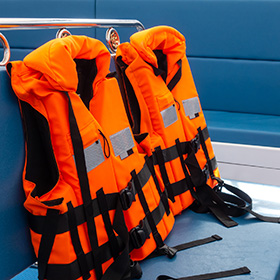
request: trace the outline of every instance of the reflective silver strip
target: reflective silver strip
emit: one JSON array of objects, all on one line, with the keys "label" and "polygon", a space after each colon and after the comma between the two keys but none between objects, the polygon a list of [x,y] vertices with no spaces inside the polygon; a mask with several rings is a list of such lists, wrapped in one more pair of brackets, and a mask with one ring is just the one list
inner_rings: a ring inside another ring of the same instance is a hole
[{"label": "reflective silver strip", "polygon": [[117,158],[118,155],[122,159],[126,158],[128,155],[128,151],[132,149],[134,147],[134,143],[133,138],[130,131],[129,127],[126,128],[110,136],[110,140],[113,147],[114,153]]},{"label": "reflective silver strip", "polygon": [[102,148],[102,146],[99,140],[98,140],[85,149],[84,150],[85,159],[86,163],[87,172],[89,172],[95,168],[99,165],[105,160]]},{"label": "reflective silver strip", "polygon": [[174,104],[172,105],[166,109],[162,111],[161,112],[161,113],[165,128],[171,125],[177,121],[178,119],[176,109]]},{"label": "reflective silver strip", "polygon": [[185,100],[182,101],[186,116],[189,116],[190,119],[192,119],[196,118],[198,113],[201,111],[199,101],[197,97],[193,97],[195,98],[192,98]]}]

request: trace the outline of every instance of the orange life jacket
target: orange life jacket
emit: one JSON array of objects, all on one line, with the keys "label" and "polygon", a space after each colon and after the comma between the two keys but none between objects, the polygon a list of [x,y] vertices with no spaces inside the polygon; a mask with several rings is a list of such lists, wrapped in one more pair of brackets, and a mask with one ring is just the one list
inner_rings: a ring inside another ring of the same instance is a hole
[{"label": "orange life jacket", "polygon": [[[100,41],[83,36],[70,36],[65,38],[52,40],[34,51],[23,60],[11,63],[7,68],[11,76],[12,87],[19,100],[24,123],[26,139],[26,155],[23,176],[23,185],[26,196],[25,206],[29,214],[31,237],[39,265],[39,279],[127,279],[130,272],[129,252],[135,260],[146,258],[156,247],[160,247],[175,222],[172,213],[166,213],[167,199],[160,189],[161,181],[157,179],[152,165],[137,150],[129,128],[127,118],[119,103],[117,84],[115,80],[106,78],[109,69],[110,55],[107,49]],[[118,133],[128,141],[122,147]],[[109,110],[107,115],[102,110]],[[119,104],[114,109],[114,103]]]},{"label": "orange life jacket", "polygon": [[171,207],[174,215],[191,205],[196,197],[195,189],[203,185],[207,185],[213,188],[218,184],[214,177],[220,177],[204,117],[185,53],[186,49],[184,37],[172,27],[160,26],[134,33],[130,39],[130,43],[123,43],[117,48],[116,61],[122,83],[122,92],[128,114],[131,120],[131,124],[134,134],[147,135],[143,142],[139,141],[139,147],[152,157],[156,166],[160,169],[169,197],[172,201]]},{"label": "orange life jacket", "polygon": [[[228,216],[239,216],[248,212],[260,219],[267,222],[279,222],[278,218],[264,216],[252,211],[252,200],[247,194],[235,187],[226,184],[221,180],[202,109],[185,52],[186,50],[185,38],[176,29],[166,26],[158,26],[133,34],[130,39],[130,43],[121,44],[118,48],[116,56],[117,69],[119,73],[123,98],[132,129],[138,142],[139,149],[151,157],[156,167],[160,170],[168,195],[172,202],[171,206],[174,216],[194,202],[191,208],[199,212],[211,211],[225,226],[230,227],[238,224]],[[221,191],[224,186],[230,193],[225,193]]]}]

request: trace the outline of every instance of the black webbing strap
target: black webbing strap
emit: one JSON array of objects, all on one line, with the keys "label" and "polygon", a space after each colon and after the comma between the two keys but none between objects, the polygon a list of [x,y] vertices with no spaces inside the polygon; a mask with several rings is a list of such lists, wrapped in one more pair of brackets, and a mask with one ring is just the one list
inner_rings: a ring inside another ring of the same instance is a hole
[{"label": "black webbing strap", "polygon": [[161,76],[164,81],[166,81],[166,79],[167,73],[161,69],[156,67],[152,64],[146,61],[145,62],[149,65],[150,65],[153,70],[153,71],[156,77],[157,76]]},{"label": "black webbing strap", "polygon": [[[195,186],[187,169],[186,166],[183,156],[183,151],[182,151],[179,139],[177,138],[175,141],[176,145],[180,160],[181,164],[185,177],[184,179],[185,179],[186,184],[192,195],[195,199],[197,199],[196,192],[195,194],[194,186]],[[188,158],[190,154],[191,153],[189,153]]]},{"label": "black webbing strap", "polygon": [[196,188],[195,195],[193,195],[196,200],[191,209],[197,212],[204,212],[210,210],[219,221],[223,223],[227,227],[232,227],[238,224],[230,218],[227,213],[227,206],[221,198],[217,194],[214,190],[207,185],[207,170],[213,178],[214,175],[213,170],[213,165],[214,161],[210,159],[208,151],[205,142],[206,138],[205,137],[208,133],[208,129],[202,131],[199,126],[198,132],[200,143],[205,155],[207,163],[204,172],[201,169],[199,164],[196,158],[194,151],[191,151],[187,158],[186,158],[185,162],[190,172],[193,183]]},{"label": "black webbing strap", "polygon": [[162,150],[160,146],[159,146],[155,148],[154,154],[156,158],[156,161],[159,166],[160,171],[164,185],[168,192],[168,196],[171,201],[174,202],[175,202],[174,193],[173,195],[172,188],[170,188],[170,182],[165,165],[165,161],[164,159]]},{"label": "black webbing strap", "polygon": [[167,189],[167,193],[170,193],[172,190],[172,192],[174,196],[175,197],[179,195],[184,193],[189,190],[188,186],[187,186],[185,178],[182,178],[184,179],[175,182],[171,184],[170,184],[168,188],[165,189]]},{"label": "black webbing strap", "polygon": [[68,217],[70,234],[75,253],[76,253],[77,259],[78,264],[80,269],[83,280],[87,280],[91,277],[90,272],[84,251],[83,251],[78,232],[76,219],[73,205],[72,205],[71,201],[67,203],[68,211]]},{"label": "black webbing strap", "polygon": [[[166,255],[170,258],[174,257],[177,251],[171,247],[164,244],[160,235],[157,230],[156,225],[158,225],[163,218],[166,212],[162,200],[160,200],[159,204],[151,213],[146,202],[143,202],[145,206],[142,205],[144,211],[146,215],[143,220],[141,220],[139,224],[130,231],[130,251],[134,249],[138,249],[145,243],[146,239],[150,238],[150,234],[152,233],[156,242],[158,249],[162,251],[162,255]],[[143,200],[143,191],[141,191],[142,195],[141,193],[139,197],[141,205],[142,204],[140,196]],[[162,246],[158,245],[162,244]],[[144,198],[146,201],[145,197]]]},{"label": "black webbing strap", "polygon": [[[31,230],[39,234],[42,234],[43,232],[44,225],[46,221],[46,216],[40,216],[32,215],[32,214],[28,212],[28,218],[29,226]],[[58,222],[56,234],[60,234],[69,231],[69,220],[68,222],[69,216],[68,218],[69,213],[65,211],[65,213],[59,215],[58,218]],[[82,224],[86,222],[84,207],[83,205],[80,205],[74,208],[74,209],[77,225],[77,226]],[[110,194],[106,194],[106,200],[108,205],[108,209],[111,210],[115,209],[116,205],[116,202],[119,196],[119,193],[108,193]],[[93,213],[93,217],[97,217],[101,214],[99,210],[97,199],[94,199],[90,202],[92,203]]]},{"label": "black webbing strap", "polygon": [[160,197],[165,209],[167,216],[169,216],[170,212],[170,210],[168,200],[168,196],[166,188],[165,188],[163,192],[161,189],[157,178],[156,175],[153,162],[153,158],[151,157],[145,156],[145,166],[147,163],[147,165],[149,169],[155,184]]},{"label": "black webbing strap", "polygon": [[118,235],[122,241],[122,245],[118,245],[119,251],[120,253],[116,256],[115,256],[114,261],[110,266],[105,272],[101,280],[112,280],[112,279],[116,280],[131,279],[131,272],[129,252],[129,236],[127,228],[125,222],[122,207],[120,201],[118,199],[115,214],[113,224],[113,228]]},{"label": "black webbing strap", "polygon": [[[280,223],[280,217],[276,217],[266,216],[260,214],[252,210],[252,200],[250,196],[241,190],[235,187],[225,183],[220,179],[219,178],[215,178],[213,179],[218,179],[219,184],[219,188],[217,192],[218,196],[227,204],[227,211],[228,215],[236,217],[240,216],[248,212],[254,216],[258,219],[263,221],[265,222]],[[222,187],[226,188],[228,191],[234,194],[234,196],[230,194],[221,192],[222,188]]]},{"label": "black webbing strap", "polygon": [[[113,224],[113,228],[118,235],[116,239],[118,243],[118,246],[121,250],[120,254],[116,257],[114,261],[109,267],[101,278],[101,280],[107,280],[111,279],[118,280],[122,280],[126,278],[125,275],[130,273],[130,263],[128,245],[128,234],[126,226],[124,222],[122,209],[119,199],[115,205],[115,210],[116,208]],[[49,264],[46,277],[49,280],[74,280],[79,278],[82,276],[80,266],[77,259],[71,263],[67,264]],[[108,261],[113,258],[111,250],[111,246],[110,242],[107,242],[102,245],[99,248],[102,253],[99,257],[98,263],[104,263]],[[91,252],[84,255],[90,271],[95,269],[95,261]]]},{"label": "black webbing strap", "polygon": [[[174,145],[168,148],[162,149],[162,153],[164,161],[165,162],[169,162],[179,157],[178,156],[176,145]],[[157,160],[156,154],[154,152],[152,156],[154,165],[158,165],[159,164]],[[181,148],[185,151],[186,150],[185,147],[183,147]]]},{"label": "black webbing strap", "polygon": [[182,60],[180,59],[177,63],[179,67],[179,68],[173,77],[170,81],[167,86],[169,90],[170,91],[174,90],[173,89],[177,84],[180,80],[182,75]]},{"label": "black webbing strap", "polygon": [[159,233],[156,226],[155,222],[151,213],[145,197],[140,183],[136,173],[134,169],[131,173],[138,195],[140,202],[142,206],[147,219],[150,227],[151,229],[152,234],[157,245],[157,247],[162,247],[164,244],[160,234]]},{"label": "black webbing strap", "polygon": [[[151,157],[151,160],[155,166],[159,164],[158,159],[160,160],[160,169],[161,173],[165,174],[166,173],[165,177],[168,176],[165,167],[162,162],[162,157],[164,162],[168,162],[173,160],[179,157],[178,151],[176,145],[175,145],[160,151],[162,152],[161,153],[160,155],[158,151],[158,155],[157,157],[155,151]],[[167,192],[167,195],[171,200],[176,198],[175,197],[189,190],[189,189],[184,178],[171,184],[168,179],[168,181],[167,186],[163,179],[163,181],[165,185],[165,192]],[[189,143],[187,142],[180,142],[180,144],[184,154],[188,153],[187,152],[187,147]],[[167,179],[164,180],[167,181]]]},{"label": "black webbing strap", "polygon": [[[192,146],[189,146],[189,149],[188,156],[185,158],[184,163],[187,166],[190,173],[191,179],[193,186],[197,187],[202,185],[206,183],[207,181],[207,176],[208,166],[207,162],[206,164],[203,170],[202,170],[196,157],[194,149],[192,149]],[[193,197],[197,199],[197,198],[192,192]]]},{"label": "black webbing strap", "polygon": [[47,271],[49,258],[51,253],[56,233],[56,230],[58,222],[59,210],[52,209],[48,209],[47,211],[46,218],[43,231],[39,249],[38,256],[38,280],[42,280],[46,279],[46,275]]},{"label": "black webbing strap", "polygon": [[[77,279],[82,276],[79,264],[77,260],[77,259],[71,263],[67,264],[48,264],[48,266],[46,278],[49,280],[73,280]],[[108,260],[112,259],[112,256],[109,242],[107,242],[100,246],[100,250],[103,252],[100,256],[100,262],[103,263],[107,262]],[[95,269],[95,265],[92,253],[90,252],[85,254],[86,261],[90,270],[91,270]],[[117,240],[118,240],[119,246],[123,246],[123,243],[120,237],[118,235]]]},{"label": "black webbing strap", "polygon": [[[181,58],[177,63],[177,64],[179,67],[179,68],[173,77],[167,85],[168,88],[171,92],[173,89],[180,80],[182,75],[182,63]],[[145,61],[147,64],[151,66],[156,77],[157,76],[161,76],[164,81],[166,81],[166,79],[167,73],[163,70],[154,66],[154,65],[146,61]]]},{"label": "black webbing strap", "polygon": [[249,274],[251,271],[246,267],[242,267],[236,269],[224,271],[217,272],[204,274],[191,276],[179,278],[174,278],[169,276],[163,275],[157,277],[157,280],[205,280],[221,278],[239,275],[245,274]]},{"label": "black webbing strap", "polygon": [[196,188],[196,194],[198,198],[198,201],[192,205],[191,209],[196,212],[204,212],[208,211],[212,212],[217,219],[224,225],[227,227],[232,227],[238,225],[237,223],[230,218],[227,210],[228,206],[225,203],[217,193],[216,191],[206,184],[205,184]]},{"label": "black webbing strap", "polygon": [[105,194],[102,188],[96,192],[96,193],[100,211],[102,216],[105,227],[108,237],[111,250],[113,258],[115,259],[118,255],[120,251],[120,250],[116,237],[115,233],[114,233],[109,214],[109,208],[107,203]]},{"label": "black webbing strap", "polygon": [[[206,238],[200,239],[185,243],[180,244],[172,247],[173,248],[177,251],[182,251],[188,249],[206,244],[213,242],[223,240],[221,239],[223,238],[218,235],[213,235],[211,236]],[[154,258],[159,256],[163,254],[157,250],[156,250],[146,258],[147,259]]]},{"label": "black webbing strap", "polygon": [[[165,209],[163,203],[160,201],[159,205],[151,212],[151,215],[154,221],[155,225],[158,225],[159,223],[162,219],[165,213]],[[147,216],[141,221],[141,222],[139,226],[137,227],[145,233],[145,236],[142,236],[146,239],[150,237],[149,236],[152,231],[151,226],[150,228],[149,222]],[[130,235],[132,235],[132,232],[130,232]],[[145,240],[141,241],[144,242]],[[135,248],[137,248],[136,246]]]},{"label": "black webbing strap", "polygon": [[251,210],[247,208],[246,207],[246,211],[253,215],[254,216],[258,219],[265,222],[278,223],[280,223],[280,217],[273,217],[265,216],[255,212],[256,211]]},{"label": "black webbing strap", "polygon": [[[202,170],[200,166],[197,159],[196,154],[201,144],[202,148],[204,144],[205,146],[205,140],[209,138],[209,133],[207,127],[205,127],[202,131],[200,128],[198,135],[191,141],[189,143],[187,150],[188,155],[185,160],[185,163],[190,173],[193,184],[195,187],[202,185],[206,183],[210,174],[209,175],[210,170],[216,169],[217,166],[215,157],[211,159],[210,160],[209,156],[207,152],[208,158],[207,162],[203,169]],[[193,142],[197,144],[194,146]]]},{"label": "black webbing strap", "polygon": [[[164,206],[166,209],[166,213],[168,209],[169,211],[169,207],[167,198],[164,198],[164,193],[162,196],[161,193],[162,193],[155,172],[153,164],[147,155],[145,158],[145,163],[143,167],[136,175],[140,184],[141,188],[142,188],[147,184],[151,177],[151,175],[155,183],[157,190],[159,193],[161,198],[166,200],[165,202],[163,201]],[[137,192],[133,178],[128,182],[127,187],[120,191],[120,197],[123,209],[124,210],[126,210],[130,208],[134,200],[135,202],[135,197]]]},{"label": "black webbing strap", "polygon": [[103,273],[102,270],[102,266],[100,260],[100,252],[98,247],[98,243],[96,229],[94,221],[94,215],[91,200],[92,202],[89,183],[87,174],[85,158],[83,144],[82,140],[76,120],[71,101],[70,97],[68,92],[64,92],[68,100],[69,116],[70,134],[72,142],[73,147],[74,155],[80,186],[84,207],[87,225],[88,233],[94,259],[95,267],[95,271],[97,280],[101,279]]},{"label": "black webbing strap", "polygon": [[222,240],[222,239],[223,238],[218,235],[213,235],[211,236],[206,238],[200,239],[186,243],[184,243],[173,247],[176,249],[179,251],[180,251],[202,245]]},{"label": "black webbing strap", "polygon": [[206,141],[205,135],[201,129],[202,128],[198,128],[198,132],[200,140],[200,143],[204,152],[207,161],[207,165],[209,169],[210,176],[215,180],[219,181],[219,187],[216,189],[218,190],[222,187],[224,187],[234,194],[235,196],[223,193],[220,191],[216,191],[212,189],[207,185],[203,186],[204,195],[202,191],[201,187],[197,188],[197,194],[199,191],[201,195],[199,200],[202,204],[206,205],[210,210],[225,226],[230,227],[235,226],[238,224],[227,216],[240,216],[248,212],[255,216],[257,218],[263,221],[276,223],[280,223],[280,217],[272,217],[264,216],[252,211],[252,199],[244,192],[239,189],[224,183],[221,179],[214,176],[214,171],[217,166],[216,161],[210,160],[209,154],[206,145],[205,141]]},{"label": "black webbing strap", "polygon": [[[185,154],[189,153],[191,147],[195,152],[196,153],[197,152],[200,146],[200,141],[199,134],[197,134],[192,140],[188,141],[180,142],[182,153]],[[173,160],[179,157],[176,144],[172,146],[164,149],[162,149],[162,153],[164,161],[164,162],[168,162]],[[203,139],[207,140],[209,137],[209,133],[207,127],[205,127],[202,131]],[[153,161],[155,165],[159,164],[156,156],[154,152],[153,157]]]}]

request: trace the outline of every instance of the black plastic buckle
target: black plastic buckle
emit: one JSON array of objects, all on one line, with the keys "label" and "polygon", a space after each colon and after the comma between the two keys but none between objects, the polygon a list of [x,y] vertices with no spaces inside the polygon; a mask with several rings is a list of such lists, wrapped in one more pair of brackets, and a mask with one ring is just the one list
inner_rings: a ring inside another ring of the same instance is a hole
[{"label": "black plastic buckle", "polygon": [[194,138],[190,141],[191,143],[192,148],[193,148],[195,153],[197,153],[199,149],[200,145],[200,140],[198,135],[196,135],[195,138]]},{"label": "black plastic buckle", "polygon": [[125,189],[123,189],[120,193],[120,198],[123,210],[125,210],[129,209],[135,199],[135,190],[132,185],[132,182],[130,181]]},{"label": "black plastic buckle", "polygon": [[131,242],[134,248],[137,249],[141,247],[142,247],[146,240],[147,239],[146,234],[143,228],[144,222],[143,224],[143,220],[141,220],[140,224],[132,229],[131,228],[130,234]]},{"label": "black plastic buckle", "polygon": [[172,247],[169,247],[169,246],[165,244],[161,247],[157,248],[157,252],[158,251],[160,255],[165,255],[169,258],[172,259],[176,254],[178,250]]}]

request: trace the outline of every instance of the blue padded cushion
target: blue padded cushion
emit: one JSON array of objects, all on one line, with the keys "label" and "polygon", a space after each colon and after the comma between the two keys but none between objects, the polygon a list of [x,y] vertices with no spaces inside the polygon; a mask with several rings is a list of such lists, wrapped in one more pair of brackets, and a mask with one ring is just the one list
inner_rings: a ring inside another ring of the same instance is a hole
[{"label": "blue padded cushion", "polygon": [[4,68],[0,66],[0,82],[1,86],[0,103],[0,135],[1,153],[0,176],[1,180],[0,197],[0,247],[1,251],[0,258],[0,263],[1,279],[9,279],[33,263],[35,259],[30,239],[26,213],[23,206],[24,198],[24,194],[22,184],[22,173],[24,162],[24,139],[20,113],[17,100],[10,86],[10,80]]},{"label": "blue padded cushion", "polygon": [[212,141],[226,142],[233,143],[255,145],[276,147],[280,147],[280,117],[274,116],[255,114],[237,113],[217,111],[210,111],[204,110],[204,113],[210,135]]},{"label": "blue padded cushion", "polygon": [[[222,1],[210,0],[156,0],[150,1],[144,0],[96,0],[96,18],[135,18],[141,21],[146,28],[158,25],[168,25],[173,27],[180,31],[187,39],[187,52],[189,56],[204,57],[215,57],[253,59],[276,60],[280,60],[279,44],[280,46],[280,35],[279,31],[280,21],[280,1],[255,0],[226,0]],[[128,35],[125,33],[121,35],[122,42],[128,40]],[[104,34],[99,37],[103,38]]]},{"label": "blue padded cushion", "polygon": [[264,61],[239,60],[225,59],[215,59],[189,58],[190,64],[202,105],[203,109],[208,110],[216,110],[257,114],[280,115],[279,105],[280,103],[280,96],[279,92],[280,86],[280,62]]}]

